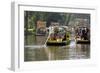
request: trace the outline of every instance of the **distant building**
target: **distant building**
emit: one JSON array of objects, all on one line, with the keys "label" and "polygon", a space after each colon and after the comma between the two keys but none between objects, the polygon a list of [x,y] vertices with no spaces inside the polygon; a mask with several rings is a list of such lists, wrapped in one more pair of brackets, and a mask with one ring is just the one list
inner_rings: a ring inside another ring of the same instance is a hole
[{"label": "distant building", "polygon": [[46,26],[46,22],[44,21],[38,20],[37,23],[37,30],[39,28],[43,28],[41,27],[45,28]]},{"label": "distant building", "polygon": [[40,21],[37,21],[36,31],[36,35],[45,35],[46,33],[46,22],[44,21],[38,20]]}]

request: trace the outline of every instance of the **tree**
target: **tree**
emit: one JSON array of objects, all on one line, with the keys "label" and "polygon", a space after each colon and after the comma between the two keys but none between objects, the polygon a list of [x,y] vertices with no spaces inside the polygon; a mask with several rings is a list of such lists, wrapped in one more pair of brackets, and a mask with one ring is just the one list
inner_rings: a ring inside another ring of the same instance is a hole
[{"label": "tree", "polygon": [[62,17],[60,14],[61,13],[48,13],[47,22],[47,27],[51,25],[51,22],[57,22],[61,23]]}]

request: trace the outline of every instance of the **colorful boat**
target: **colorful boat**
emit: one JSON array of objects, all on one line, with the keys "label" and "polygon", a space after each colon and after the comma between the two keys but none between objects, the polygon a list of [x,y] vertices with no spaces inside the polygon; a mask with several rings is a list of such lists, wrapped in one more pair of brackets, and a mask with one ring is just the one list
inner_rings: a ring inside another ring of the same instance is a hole
[{"label": "colorful boat", "polygon": [[79,44],[90,44],[90,30],[86,27],[79,27],[76,31],[76,43]]},{"label": "colorful boat", "polygon": [[48,39],[46,43],[47,46],[64,46],[69,44],[70,42],[70,34],[65,27],[60,27],[62,26],[58,27],[59,26],[51,28],[54,30],[49,34],[49,35]]}]

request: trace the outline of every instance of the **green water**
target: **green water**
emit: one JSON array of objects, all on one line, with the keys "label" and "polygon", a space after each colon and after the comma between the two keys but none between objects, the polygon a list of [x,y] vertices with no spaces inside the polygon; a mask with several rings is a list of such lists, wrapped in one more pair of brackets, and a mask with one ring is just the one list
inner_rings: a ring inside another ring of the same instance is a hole
[{"label": "green water", "polygon": [[45,42],[47,38],[47,36],[38,36],[32,35],[28,35],[23,39],[25,40],[24,44],[25,42],[24,46],[25,44],[24,51],[24,61],[27,61],[25,62],[30,61],[41,61],[56,60],[64,60],[79,59],[86,59],[90,58],[90,44],[76,44],[74,40],[71,41],[69,45],[63,46],[49,46],[37,48],[32,47],[32,46],[37,45],[43,45]]}]

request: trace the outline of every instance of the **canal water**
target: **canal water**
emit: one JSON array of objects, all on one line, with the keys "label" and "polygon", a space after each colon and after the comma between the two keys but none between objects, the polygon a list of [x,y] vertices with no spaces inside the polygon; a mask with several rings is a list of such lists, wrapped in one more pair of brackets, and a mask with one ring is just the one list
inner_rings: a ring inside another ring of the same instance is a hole
[{"label": "canal water", "polygon": [[44,45],[45,42],[47,38],[47,36],[38,36],[32,35],[28,35],[23,39],[25,40],[24,45],[24,61],[27,61],[25,62],[30,61],[41,61],[56,60],[64,60],[79,59],[86,59],[90,58],[90,44],[76,44],[75,40],[73,39],[71,39],[71,41],[69,45],[63,46],[49,46],[41,47],[43,46],[38,47],[34,47],[34,45]]}]

